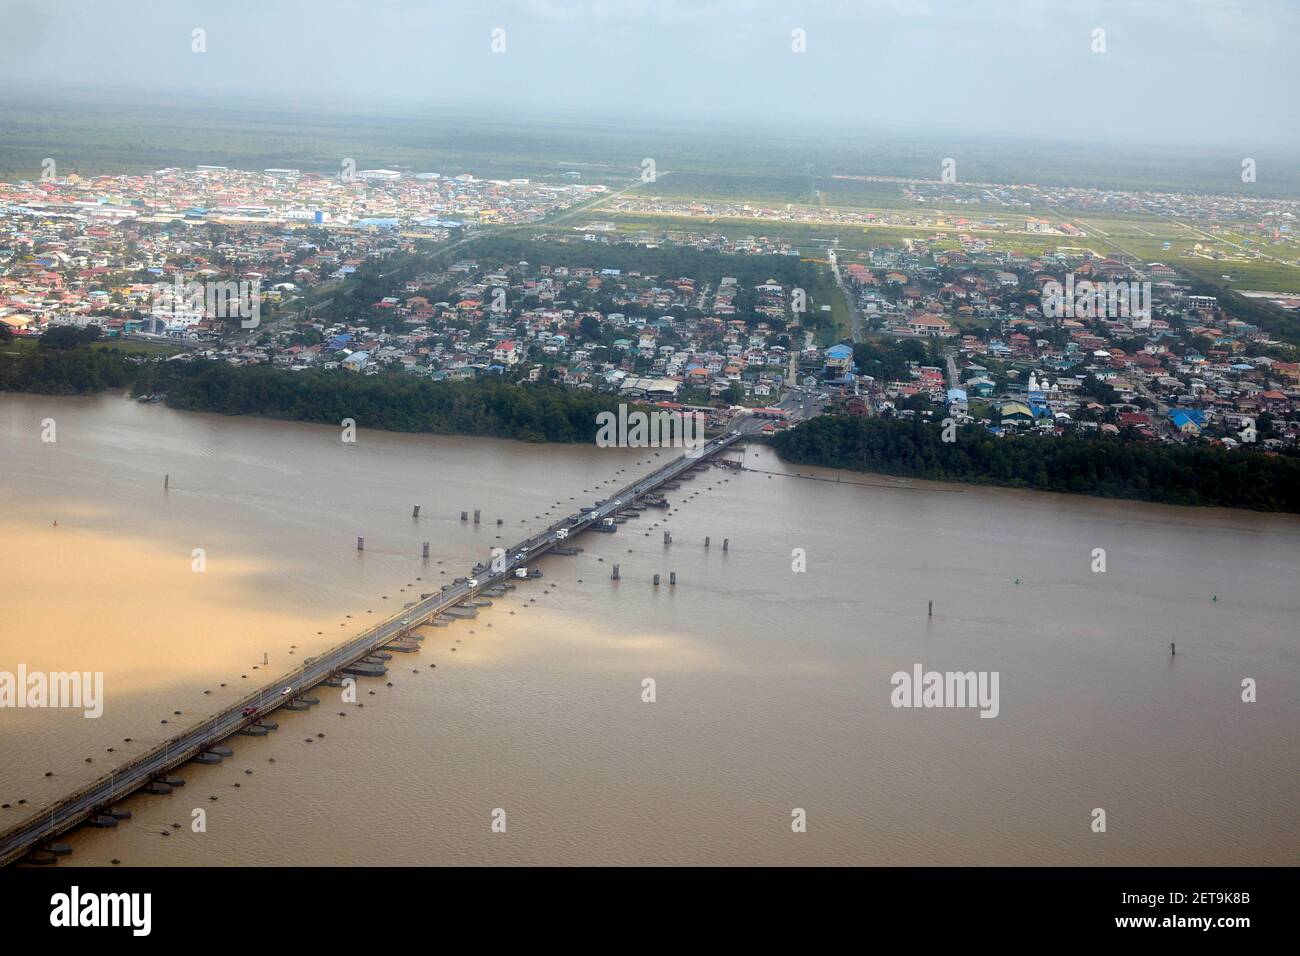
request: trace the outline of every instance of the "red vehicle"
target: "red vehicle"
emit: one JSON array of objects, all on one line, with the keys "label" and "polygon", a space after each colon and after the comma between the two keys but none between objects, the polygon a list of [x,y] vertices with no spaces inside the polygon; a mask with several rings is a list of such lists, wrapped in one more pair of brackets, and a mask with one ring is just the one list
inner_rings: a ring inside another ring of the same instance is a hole
[{"label": "red vehicle", "polygon": [[256,707],[251,705],[246,707],[242,711],[242,715],[246,717],[253,716],[257,711]]}]

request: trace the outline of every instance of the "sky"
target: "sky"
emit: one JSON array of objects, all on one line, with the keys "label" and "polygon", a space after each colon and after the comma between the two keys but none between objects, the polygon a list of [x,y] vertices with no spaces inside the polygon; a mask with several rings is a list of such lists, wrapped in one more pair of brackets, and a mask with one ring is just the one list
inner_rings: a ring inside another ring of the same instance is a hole
[{"label": "sky", "polygon": [[[762,124],[803,136],[810,129],[903,127],[986,131],[1005,135],[1149,144],[1192,142],[1229,148],[1300,148],[1300,113],[1293,105],[1300,82],[1300,0],[765,0],[89,0],[0,0],[0,27],[9,38],[0,62],[0,87],[52,94],[69,87],[346,106],[444,105],[538,115],[553,112]],[[202,30],[203,52],[196,52],[195,30]]]}]

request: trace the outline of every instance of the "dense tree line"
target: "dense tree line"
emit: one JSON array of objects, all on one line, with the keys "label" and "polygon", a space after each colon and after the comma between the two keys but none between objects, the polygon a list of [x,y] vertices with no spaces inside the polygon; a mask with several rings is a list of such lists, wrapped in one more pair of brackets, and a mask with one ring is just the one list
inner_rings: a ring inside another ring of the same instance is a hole
[{"label": "dense tree line", "polygon": [[942,426],[915,421],[823,415],[776,436],[772,442],[783,459],[799,463],[915,477],[1188,505],[1222,506],[1300,513],[1300,457],[1292,452],[1277,454],[1243,450],[1229,450],[1203,443],[1173,444],[1152,442],[1126,435],[1089,437],[1021,435],[999,439],[976,425],[958,429],[955,442],[942,442]]},{"label": "dense tree line", "polygon": [[341,371],[285,371],[262,366],[234,367],[212,361],[155,365],[135,383],[134,391],[163,393],[169,406],[181,409],[336,424],[350,417],[360,426],[398,431],[495,436],[531,441],[573,442],[594,440],[597,412],[617,409],[617,399],[609,395],[540,384],[522,385],[491,379],[457,382],[431,382],[400,372],[363,375]]},{"label": "dense tree line", "polygon": [[542,442],[589,442],[595,439],[597,413],[618,410],[616,396],[543,384],[514,384],[494,378],[456,382],[430,382],[399,371],[370,375],[333,370],[286,371],[265,366],[237,367],[216,361],[148,361],[112,350],[82,349],[30,349],[18,355],[0,353],[0,390],[60,394],[89,394],[111,388],[130,387],[132,395],[161,394],[168,405],[179,409],[336,424],[349,417],[359,426],[399,431],[492,436]]},{"label": "dense tree line", "polygon": [[943,367],[945,362],[940,346],[936,342],[917,339],[893,339],[883,338],[864,341],[853,345],[854,362],[861,374],[868,375],[881,382],[909,379],[909,363]]},{"label": "dense tree line", "polygon": [[0,392],[9,391],[49,394],[88,394],[111,388],[123,388],[135,380],[140,366],[127,355],[112,349],[57,346],[31,348],[16,352],[0,352]]},{"label": "dense tree line", "polygon": [[92,343],[100,338],[100,329],[98,325],[88,325],[83,328],[69,325],[63,325],[50,328],[41,335],[37,341],[38,349],[72,349]]}]

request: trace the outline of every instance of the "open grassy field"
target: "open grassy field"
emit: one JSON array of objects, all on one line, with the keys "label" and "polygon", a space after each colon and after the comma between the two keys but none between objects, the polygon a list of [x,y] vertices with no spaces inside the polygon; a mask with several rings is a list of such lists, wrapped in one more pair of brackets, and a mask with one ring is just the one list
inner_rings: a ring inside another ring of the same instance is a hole
[{"label": "open grassy field", "polygon": [[[1300,293],[1300,241],[1294,238],[1278,241],[1263,241],[1227,227],[1216,234],[1187,224],[1163,219],[1146,220],[1084,217],[1075,221],[1099,244],[1136,257],[1146,262],[1162,262],[1194,278],[1226,284],[1234,288]],[[1231,276],[1231,280],[1222,280],[1223,275]]]},{"label": "open grassy field", "polygon": [[848,305],[828,266],[817,269],[817,283],[809,293],[810,310],[817,312],[825,305],[831,305],[831,325],[820,331],[817,337],[817,346],[824,347],[851,339],[852,323]]},{"label": "open grassy field", "polygon": [[660,215],[649,213],[624,214],[597,208],[589,217],[576,219],[574,224],[592,220],[612,221],[619,232],[633,234],[643,230],[652,234],[667,233],[721,234],[730,238],[765,237],[786,241],[809,253],[825,248],[831,241],[838,239],[840,250],[867,250],[873,248],[900,247],[906,239],[927,239],[939,232],[947,233],[949,239],[938,244],[947,248],[959,248],[958,234],[965,234],[997,240],[997,247],[1037,255],[1055,250],[1059,246],[1100,246],[1096,242],[1057,235],[1047,236],[948,223],[931,227],[784,222],[723,217]]},{"label": "open grassy field", "polygon": [[934,244],[939,248],[959,248],[959,233],[989,239],[994,249],[1034,256],[1051,253],[1061,248],[1087,248],[1100,255],[1126,253],[1148,263],[1160,261],[1193,277],[1220,282],[1223,274],[1231,275],[1230,287],[1300,294],[1300,244],[1295,239],[1267,244],[1230,230],[1211,236],[1180,223],[1152,217],[1078,217],[1070,220],[1085,230],[1087,238],[1036,234],[991,228],[969,223],[959,226],[950,221],[928,227],[786,222],[728,217],[688,216],[639,212],[627,214],[597,207],[587,215],[573,217],[574,227],[593,220],[611,221],[620,233],[719,234],[732,238],[765,237],[789,242],[806,255],[814,255],[836,239],[841,254],[902,245],[907,239],[928,239],[941,232],[948,237]]}]

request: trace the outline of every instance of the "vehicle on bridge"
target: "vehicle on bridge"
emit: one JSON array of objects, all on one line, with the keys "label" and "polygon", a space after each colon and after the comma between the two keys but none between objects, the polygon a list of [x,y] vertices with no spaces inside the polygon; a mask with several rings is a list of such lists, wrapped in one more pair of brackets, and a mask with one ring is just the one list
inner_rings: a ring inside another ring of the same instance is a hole
[{"label": "vehicle on bridge", "polygon": [[247,717],[255,715],[258,709],[254,706],[245,706],[242,711],[242,716]]}]

